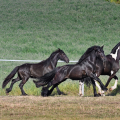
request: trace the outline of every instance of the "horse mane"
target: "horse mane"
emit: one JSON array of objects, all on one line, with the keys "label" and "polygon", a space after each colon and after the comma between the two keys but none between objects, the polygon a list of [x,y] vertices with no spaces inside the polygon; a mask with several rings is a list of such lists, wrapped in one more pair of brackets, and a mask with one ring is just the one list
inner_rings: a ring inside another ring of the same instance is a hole
[{"label": "horse mane", "polygon": [[115,54],[117,49],[120,45],[120,41],[111,51],[111,53]]},{"label": "horse mane", "polygon": [[81,57],[77,63],[78,65],[80,63],[88,57],[93,50],[96,50],[93,48],[99,48],[99,46],[93,46],[89,48],[86,50],[86,51]]},{"label": "horse mane", "polygon": [[49,58],[51,58],[59,52],[62,51],[62,50],[58,48],[57,50],[52,53],[51,54]]}]

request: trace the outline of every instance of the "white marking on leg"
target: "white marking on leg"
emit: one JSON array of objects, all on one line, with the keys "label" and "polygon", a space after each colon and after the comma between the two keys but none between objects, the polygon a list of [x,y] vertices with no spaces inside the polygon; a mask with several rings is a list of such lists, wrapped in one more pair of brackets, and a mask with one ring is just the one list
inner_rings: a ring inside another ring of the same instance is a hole
[{"label": "white marking on leg", "polygon": [[117,49],[115,54],[111,53],[110,55],[112,56],[113,59],[114,57],[115,61],[117,57],[117,53],[119,49],[119,46],[118,49]]},{"label": "white marking on leg", "polygon": [[79,84],[79,95],[82,96],[84,95],[84,83],[80,81]]},{"label": "white marking on leg", "polygon": [[117,86],[118,80],[116,79],[114,84],[115,85],[110,88],[111,91],[117,88]]},{"label": "white marking on leg", "polygon": [[101,96],[105,96],[105,93],[102,89],[102,93]]},{"label": "white marking on leg", "polygon": [[82,89],[81,91],[82,86],[81,88],[81,82],[79,80],[79,94],[81,97],[82,93]]},{"label": "white marking on leg", "polygon": [[98,92],[101,94],[102,93],[100,85],[98,84],[96,80],[95,79],[95,83],[98,88]]},{"label": "white marking on leg", "polygon": [[99,84],[98,84],[96,80],[95,79],[95,83],[98,88],[98,92],[101,96],[105,96],[104,92],[101,88]]}]

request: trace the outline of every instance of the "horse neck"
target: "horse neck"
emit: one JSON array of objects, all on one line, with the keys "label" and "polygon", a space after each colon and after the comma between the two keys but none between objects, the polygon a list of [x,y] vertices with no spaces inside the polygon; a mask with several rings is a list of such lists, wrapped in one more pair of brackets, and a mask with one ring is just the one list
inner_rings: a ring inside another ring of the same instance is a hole
[{"label": "horse neck", "polygon": [[55,55],[50,57],[50,63],[53,69],[54,68],[55,68],[59,59],[58,56],[59,53],[55,54]]},{"label": "horse neck", "polygon": [[97,63],[96,62],[97,57],[95,51],[93,51],[89,54],[92,54],[88,57],[90,57],[90,61],[93,63]]},{"label": "horse neck", "polygon": [[120,50],[118,50],[117,57],[118,62],[120,59]]},{"label": "horse neck", "polygon": [[120,52],[119,47],[118,47],[115,53],[110,53],[110,54],[112,57],[113,58],[117,61],[119,61],[120,59]]},{"label": "horse neck", "polygon": [[97,57],[95,51],[91,51],[93,52],[89,53],[89,55],[87,55],[87,57],[80,62],[77,63],[79,64],[83,62],[88,62],[88,61],[92,64],[96,64],[96,61]]}]

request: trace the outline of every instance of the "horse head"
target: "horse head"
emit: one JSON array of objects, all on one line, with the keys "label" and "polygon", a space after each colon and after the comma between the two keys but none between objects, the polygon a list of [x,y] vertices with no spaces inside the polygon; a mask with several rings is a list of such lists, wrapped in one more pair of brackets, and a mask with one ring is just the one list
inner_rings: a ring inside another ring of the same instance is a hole
[{"label": "horse head", "polygon": [[95,49],[97,56],[101,58],[103,62],[103,63],[105,67],[105,63],[107,60],[106,56],[105,56],[103,48],[105,46],[99,47],[101,46],[97,46],[93,49]]},{"label": "horse head", "polygon": [[59,59],[67,63],[69,63],[69,59],[66,54],[65,54],[63,50],[59,49],[58,48],[59,53],[58,58],[59,56]]}]

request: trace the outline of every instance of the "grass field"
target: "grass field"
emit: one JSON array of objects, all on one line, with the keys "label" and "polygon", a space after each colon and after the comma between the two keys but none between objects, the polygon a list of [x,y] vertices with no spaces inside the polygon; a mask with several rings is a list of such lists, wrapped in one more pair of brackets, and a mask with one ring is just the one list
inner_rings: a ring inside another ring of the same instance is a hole
[{"label": "grass field", "polygon": [[[70,60],[78,60],[83,53],[85,52],[88,47],[95,45],[100,45],[100,46],[104,45],[105,54],[109,54],[111,50],[120,40],[120,15],[119,11],[120,9],[120,5],[102,0],[101,1],[97,0],[65,0],[67,1],[59,0],[40,0],[42,1],[34,0],[35,1],[27,0],[11,0],[7,1],[3,0],[0,0],[0,19],[0,59],[19,59],[26,60],[24,59],[34,60],[43,60],[49,57],[50,54],[58,48],[61,48],[66,53]],[[4,78],[12,71],[14,67],[18,65],[23,64],[22,62],[0,62],[0,86],[1,86]],[[73,93],[74,95],[78,90],[78,81],[73,83],[67,84],[70,82],[65,82],[65,84],[61,84],[60,88],[67,94]],[[31,95],[40,95],[40,89],[36,89],[31,80],[25,86],[25,90]],[[17,84],[14,88],[13,92],[11,92],[11,95],[21,95]],[[0,88],[0,95],[5,95],[5,91]],[[104,83],[107,77],[102,77]],[[57,65],[63,65],[62,63]]]},{"label": "grass field", "polygon": [[[109,54],[114,46],[120,41],[120,5],[115,3],[108,2],[105,0],[0,0],[0,59],[7,59],[30,60],[43,60],[49,57],[52,52],[59,48],[60,48],[66,53],[70,60],[79,60],[80,56],[90,47],[94,45],[104,46],[105,54]],[[62,92],[66,95],[58,96],[55,90],[50,97],[44,97],[39,96],[40,94],[41,88],[36,88],[31,79],[25,84],[24,88],[26,92],[30,96],[22,96],[18,86],[19,82],[14,85],[13,90],[10,94],[10,96],[6,96],[5,89],[2,89],[2,83],[5,77],[17,66],[23,64],[23,62],[0,62],[0,120],[17,120],[15,119],[23,120],[29,119],[30,120],[67,120],[65,119],[74,120],[82,119],[87,120],[115,120],[120,118],[120,82],[118,82],[118,88],[111,93],[107,92],[105,97],[101,97],[97,98],[93,97],[93,92],[92,87],[89,88],[85,86],[85,97],[78,97],[79,86],[78,81],[74,81],[68,80],[63,83],[59,86]],[[103,76],[99,78],[101,78],[103,83],[105,83],[108,77]],[[114,84],[114,79],[109,86],[109,87]],[[64,63],[59,63],[58,66],[66,64]],[[120,71],[117,74],[120,79]]]}]

